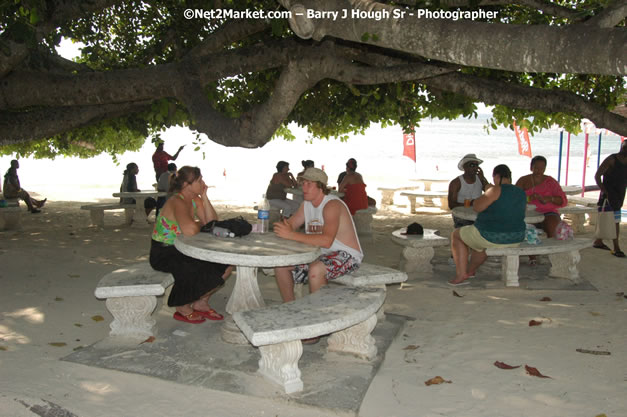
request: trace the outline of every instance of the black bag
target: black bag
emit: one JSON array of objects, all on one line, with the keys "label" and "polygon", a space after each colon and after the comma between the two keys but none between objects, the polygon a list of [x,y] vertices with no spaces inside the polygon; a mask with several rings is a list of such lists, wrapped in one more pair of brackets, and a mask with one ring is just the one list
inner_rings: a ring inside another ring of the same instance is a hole
[{"label": "black bag", "polygon": [[203,232],[211,233],[214,227],[221,227],[227,229],[235,235],[235,237],[239,237],[247,235],[252,231],[252,225],[246,220],[241,216],[233,218],[220,221],[214,220],[209,222],[202,227],[200,231]]}]

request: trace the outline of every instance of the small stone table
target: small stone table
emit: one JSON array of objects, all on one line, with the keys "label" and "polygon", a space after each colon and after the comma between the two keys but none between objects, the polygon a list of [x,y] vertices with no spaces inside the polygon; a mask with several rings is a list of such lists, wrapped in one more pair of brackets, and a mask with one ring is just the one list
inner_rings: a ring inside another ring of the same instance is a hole
[{"label": "small stone table", "polygon": [[[233,291],[227,303],[226,310],[230,315],[236,312],[266,307],[261,294],[257,280],[257,267],[267,268],[312,263],[320,254],[320,248],[279,238],[273,233],[260,234],[254,233],[238,238],[221,238],[208,233],[199,233],[191,237],[179,236],[175,242],[175,247],[185,255],[202,260],[237,266],[236,281]],[[222,327],[222,339],[227,342],[237,344],[245,344],[249,342],[233,321],[232,316],[227,316]]]},{"label": "small stone table", "polygon": [[3,219],[3,230],[14,230],[20,228],[20,222],[22,209],[18,206],[10,205],[6,207],[0,207],[0,215]]},{"label": "small stone table", "polygon": [[144,202],[147,198],[151,197],[156,198],[161,197],[165,197],[169,194],[167,192],[152,190],[143,190],[145,191],[129,192],[121,192],[113,193],[113,197],[127,198],[131,198],[135,199],[136,205],[135,213],[134,214],[136,222],[135,223],[141,224],[145,224],[147,219],[144,206]]},{"label": "small stone table", "polygon": [[[478,213],[474,211],[473,207],[455,207],[452,211],[453,216],[466,220],[475,221]],[[528,224],[534,224],[541,223],[544,219],[544,215],[538,212],[533,208],[528,207],[526,211],[524,221]]]},{"label": "small stone table", "polygon": [[406,228],[402,228],[392,232],[392,242],[405,247],[402,251],[400,263],[400,269],[406,272],[412,272],[416,271],[423,272],[432,272],[432,268],[431,261],[434,255],[434,247],[439,246],[446,246],[450,244],[449,238],[439,236],[437,230],[431,229],[424,229],[424,235],[404,235]]}]

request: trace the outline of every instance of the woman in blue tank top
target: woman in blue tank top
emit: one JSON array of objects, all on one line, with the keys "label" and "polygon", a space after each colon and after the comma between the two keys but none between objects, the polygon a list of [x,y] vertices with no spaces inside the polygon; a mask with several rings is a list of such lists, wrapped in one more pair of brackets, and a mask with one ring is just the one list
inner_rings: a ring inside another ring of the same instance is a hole
[{"label": "woman in blue tank top", "polygon": [[[451,246],[456,268],[456,277],[448,284],[454,286],[468,284],[468,278],[474,277],[477,269],[488,258],[484,250],[490,247],[506,247],[517,246],[524,240],[526,226],[524,221],[526,206],[526,193],[521,189],[511,184],[511,172],[506,165],[497,165],[493,171],[493,180],[495,185],[489,185],[485,193],[474,202],[473,207],[478,214],[477,219],[474,224],[457,229],[452,233]],[[468,254],[471,248],[471,259],[468,265]]]}]

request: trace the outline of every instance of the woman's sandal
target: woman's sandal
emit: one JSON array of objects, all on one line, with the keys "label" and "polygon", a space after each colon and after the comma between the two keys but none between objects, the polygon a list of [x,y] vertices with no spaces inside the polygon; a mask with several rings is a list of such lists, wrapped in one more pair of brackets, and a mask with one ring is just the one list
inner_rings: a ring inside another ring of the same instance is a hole
[{"label": "woman's sandal", "polygon": [[211,308],[207,311],[194,310],[194,312],[198,314],[207,319],[215,321],[219,321],[224,319],[224,316],[215,311],[215,310]]},{"label": "woman's sandal", "polygon": [[173,316],[174,319],[180,321],[188,323],[195,324],[203,323],[205,320],[204,316],[200,315],[202,317],[198,319],[194,319],[193,317],[197,317],[199,312],[195,311],[188,315],[184,315],[178,312],[175,312]]},{"label": "woman's sandal", "polygon": [[593,249],[594,248],[605,250],[611,250],[608,246],[603,243],[599,244],[601,245],[593,245]]},{"label": "woman's sandal", "polygon": [[620,258],[624,258],[626,256],[624,252],[620,251],[611,251],[611,253],[612,255]]}]

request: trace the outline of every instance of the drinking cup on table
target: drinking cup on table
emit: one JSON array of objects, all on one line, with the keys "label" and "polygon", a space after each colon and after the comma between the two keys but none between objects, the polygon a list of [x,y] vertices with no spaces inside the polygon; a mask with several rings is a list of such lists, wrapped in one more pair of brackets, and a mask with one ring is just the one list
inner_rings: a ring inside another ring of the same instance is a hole
[{"label": "drinking cup on table", "polygon": [[464,202],[464,207],[470,207],[471,205],[471,199],[465,199]]}]

